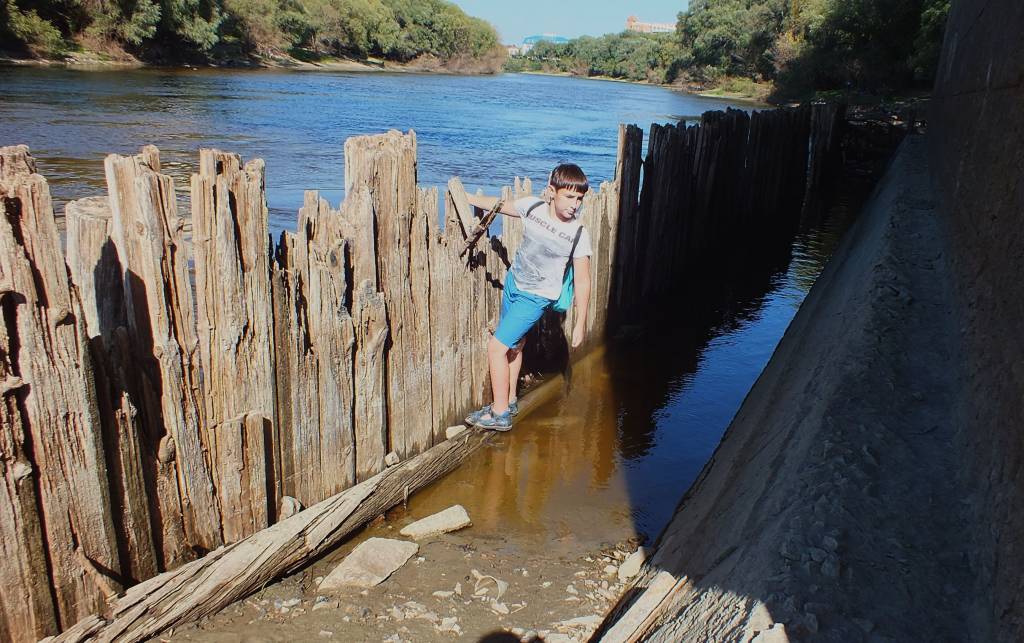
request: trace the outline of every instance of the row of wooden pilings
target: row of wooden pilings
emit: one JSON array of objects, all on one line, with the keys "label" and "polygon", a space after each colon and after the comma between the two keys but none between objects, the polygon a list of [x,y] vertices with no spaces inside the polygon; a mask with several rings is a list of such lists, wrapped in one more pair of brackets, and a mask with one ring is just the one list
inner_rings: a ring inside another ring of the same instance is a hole
[{"label": "row of wooden pilings", "polygon": [[[445,440],[445,428],[489,397],[486,360],[487,329],[497,321],[501,282],[523,233],[516,223],[506,223],[502,237],[485,238],[468,258],[458,254],[475,222],[458,179],[448,183],[442,220],[437,189],[417,186],[415,133],[350,138],[345,145],[345,202],[336,210],[314,192],[307,192],[295,232],[285,232],[275,244],[269,238],[263,162],[203,149],[190,187],[191,227],[179,211],[173,179],[162,173],[158,150],[150,146],[134,156],[109,155],[104,164],[109,195],[73,201],[66,206],[66,253],[63,249],[47,185],[25,146],[0,148],[0,410],[0,448],[4,487],[0,509],[0,640],[26,641],[53,634],[105,609],[123,589],[267,527],[384,469],[388,451],[404,460]],[[587,336],[599,340],[608,329],[608,314],[629,310],[669,287],[690,254],[729,228],[760,218],[766,227],[790,221],[814,172],[812,149],[833,149],[840,111],[819,106],[748,115],[709,113],[700,127],[653,127],[646,160],[641,162],[642,130],[621,126],[615,178],[586,197],[584,220],[593,238],[593,282]],[[517,179],[508,196],[530,194],[531,185]]]}]

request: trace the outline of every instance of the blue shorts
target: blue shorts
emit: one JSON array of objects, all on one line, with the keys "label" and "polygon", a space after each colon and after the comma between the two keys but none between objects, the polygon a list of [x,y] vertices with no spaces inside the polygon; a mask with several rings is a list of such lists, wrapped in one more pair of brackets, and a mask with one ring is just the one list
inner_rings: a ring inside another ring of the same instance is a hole
[{"label": "blue shorts", "polygon": [[494,335],[497,340],[507,347],[511,348],[517,345],[538,320],[554,300],[519,290],[516,285],[511,270],[506,275],[502,300],[500,321]]}]

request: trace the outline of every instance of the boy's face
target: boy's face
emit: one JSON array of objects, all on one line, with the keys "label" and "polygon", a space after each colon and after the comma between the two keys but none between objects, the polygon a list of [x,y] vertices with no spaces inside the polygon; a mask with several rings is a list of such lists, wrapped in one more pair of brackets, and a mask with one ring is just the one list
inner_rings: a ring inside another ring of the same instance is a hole
[{"label": "boy's face", "polygon": [[558,217],[563,220],[567,220],[573,217],[578,210],[585,195],[586,194],[570,187],[555,190],[552,204]]}]

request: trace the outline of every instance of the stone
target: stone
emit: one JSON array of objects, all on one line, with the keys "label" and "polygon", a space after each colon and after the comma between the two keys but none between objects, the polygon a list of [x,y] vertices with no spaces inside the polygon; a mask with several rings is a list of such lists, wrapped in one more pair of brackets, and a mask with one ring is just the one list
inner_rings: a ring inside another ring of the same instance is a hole
[{"label": "stone", "polygon": [[561,621],[555,625],[556,627],[567,628],[582,628],[593,629],[598,627],[602,621],[602,617],[595,615],[591,615],[587,616],[579,617]]},{"label": "stone", "polygon": [[400,463],[400,458],[397,453],[392,451],[388,453],[385,457],[385,463],[387,467],[395,466]]},{"label": "stone", "polygon": [[464,507],[460,505],[455,505],[444,510],[410,524],[400,530],[401,535],[415,539],[420,539],[431,536],[458,530],[470,526],[472,523]]},{"label": "stone", "polygon": [[440,624],[438,627],[441,632],[447,632],[458,633],[461,629],[458,623],[458,618],[454,617],[446,617],[441,620]]},{"label": "stone", "polygon": [[618,567],[614,565],[608,564],[603,569],[603,574],[610,576],[616,575],[618,571]]},{"label": "stone", "polygon": [[822,563],[821,568],[822,574],[830,578],[838,578],[840,574],[840,562],[834,558],[829,558]]},{"label": "stone", "polygon": [[631,579],[638,574],[646,558],[646,551],[642,546],[628,556],[618,568],[617,574],[620,582],[625,582]]},{"label": "stone", "polygon": [[300,512],[303,508],[301,502],[294,498],[289,496],[282,496],[281,503],[280,520],[286,519]]},{"label": "stone", "polygon": [[577,595],[578,594],[578,590],[576,589],[574,585],[570,584],[566,587],[566,592],[569,594],[573,595]]},{"label": "stone", "polygon": [[324,591],[336,590],[345,587],[372,587],[381,583],[410,559],[418,550],[418,545],[410,542],[383,538],[371,538],[356,547],[347,557],[326,576],[319,588]]},{"label": "stone", "polygon": [[826,558],[828,554],[824,549],[819,548],[815,547],[810,547],[808,551],[813,561],[819,563],[823,562]]},{"label": "stone", "polygon": [[441,591],[436,591],[432,593],[433,596],[440,599],[447,599],[452,597],[456,593],[452,591]]},{"label": "stone", "polygon": [[460,424],[461,425],[456,425],[447,427],[445,431],[446,439],[450,439],[464,432],[468,428],[464,425]]},{"label": "stone", "polygon": [[503,603],[498,601],[494,601],[490,606],[493,611],[499,614],[506,615],[510,612],[509,608]]},{"label": "stone", "polygon": [[759,632],[751,641],[751,643],[790,643],[790,639],[786,633],[785,625],[781,623],[774,623],[769,629]]},{"label": "stone", "polygon": [[318,635],[322,638],[330,638],[334,635],[333,631],[321,630]]}]

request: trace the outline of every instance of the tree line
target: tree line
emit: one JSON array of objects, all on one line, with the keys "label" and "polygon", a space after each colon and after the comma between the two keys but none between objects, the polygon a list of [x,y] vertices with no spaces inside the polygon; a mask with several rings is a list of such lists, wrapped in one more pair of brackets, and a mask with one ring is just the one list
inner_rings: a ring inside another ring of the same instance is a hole
[{"label": "tree line", "polygon": [[125,51],[146,60],[170,61],[194,59],[225,60],[289,54],[301,57],[341,56],[362,58],[370,56],[405,62],[425,55],[440,59],[493,57],[500,48],[494,28],[488,22],[465,14],[458,6],[444,0],[0,0],[0,48],[38,55],[57,55],[84,45],[100,51]]},{"label": "tree line", "polygon": [[679,13],[674,34],[644,34],[631,32],[579,38],[564,44],[539,43],[527,54],[509,59],[508,70],[556,71],[664,83],[678,82],[714,86],[730,79],[745,79],[753,83],[773,83],[780,94],[794,96],[822,90],[853,90],[884,94],[916,87],[931,87],[951,0],[704,0],[691,0],[687,10]]}]

